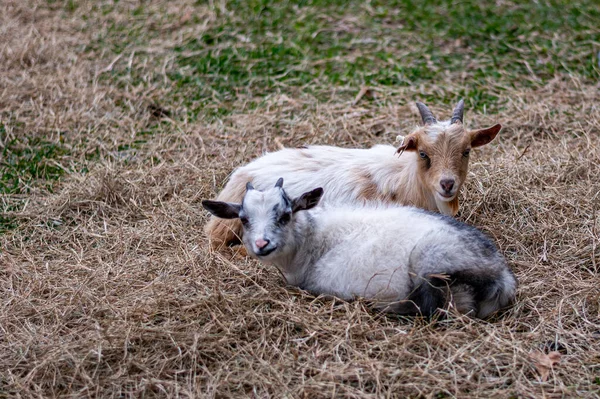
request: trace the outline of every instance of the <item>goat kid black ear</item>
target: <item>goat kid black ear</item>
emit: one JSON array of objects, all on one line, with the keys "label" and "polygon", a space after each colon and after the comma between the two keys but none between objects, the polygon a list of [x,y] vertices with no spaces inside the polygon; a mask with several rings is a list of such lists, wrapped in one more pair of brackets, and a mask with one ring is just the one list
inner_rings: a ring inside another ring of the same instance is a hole
[{"label": "goat kid black ear", "polygon": [[295,212],[303,210],[308,210],[315,207],[319,202],[324,192],[323,188],[320,187],[305,193],[300,196],[292,201],[292,211]]},{"label": "goat kid black ear", "polygon": [[215,216],[220,218],[227,219],[234,219],[239,217],[239,213],[242,205],[224,202],[208,200],[202,201],[202,206],[208,211]]},{"label": "goat kid black ear", "polygon": [[275,185],[275,187],[282,188],[284,180],[280,177],[277,181]]}]

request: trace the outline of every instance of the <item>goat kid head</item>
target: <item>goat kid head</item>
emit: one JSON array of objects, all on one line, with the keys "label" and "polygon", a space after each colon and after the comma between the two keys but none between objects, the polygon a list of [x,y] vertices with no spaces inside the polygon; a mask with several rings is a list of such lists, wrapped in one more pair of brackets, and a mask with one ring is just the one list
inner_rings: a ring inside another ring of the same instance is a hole
[{"label": "goat kid head", "polygon": [[287,255],[293,245],[294,239],[294,217],[297,212],[313,208],[318,204],[324,192],[322,188],[317,188],[303,194],[295,199],[290,199],[283,189],[283,178],[279,178],[274,187],[263,191],[255,190],[251,183],[247,183],[246,192],[241,204],[207,200],[201,202],[203,207],[216,217],[227,219],[239,218],[243,226],[243,243],[250,253],[263,260]]},{"label": "goat kid head", "polygon": [[429,188],[438,206],[442,205],[455,199],[467,175],[469,157],[471,148],[480,147],[492,141],[501,129],[501,125],[497,124],[487,128],[475,130],[466,130],[463,124],[464,102],[462,98],[455,108],[449,121],[438,122],[426,105],[420,102],[416,103],[422,118],[424,126],[420,127],[404,138],[397,152],[401,154],[405,151],[416,152],[419,164],[418,176],[424,186]]}]

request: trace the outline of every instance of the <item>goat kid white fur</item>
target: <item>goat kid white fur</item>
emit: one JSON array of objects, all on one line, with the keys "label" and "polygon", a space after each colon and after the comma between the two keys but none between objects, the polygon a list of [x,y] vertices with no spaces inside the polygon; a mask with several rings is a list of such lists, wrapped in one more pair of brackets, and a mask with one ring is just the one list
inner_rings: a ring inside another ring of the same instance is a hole
[{"label": "goat kid white fur", "polygon": [[[377,145],[369,149],[350,149],[328,146],[313,146],[296,149],[284,149],[273,153],[269,153],[234,171],[225,187],[217,197],[219,201],[240,202],[245,192],[245,184],[250,181],[258,189],[267,189],[281,175],[286,181],[286,190],[292,196],[297,196],[315,187],[326,188],[322,204],[362,204],[371,201],[413,206],[454,216],[459,208],[459,193],[467,175],[469,154],[472,147],[484,145],[492,141],[501,129],[500,125],[472,131],[465,129],[462,122],[463,118],[464,102],[460,100],[450,120],[439,123],[428,108],[423,103],[417,103],[424,125],[404,138],[400,148],[387,145]],[[237,219],[226,221],[212,218],[205,228],[213,248],[219,248],[225,245],[240,242],[242,227]]]},{"label": "goat kid white fur", "polygon": [[249,182],[241,205],[217,201],[203,201],[203,206],[218,218],[241,219],[243,226],[243,242],[248,252],[263,262],[275,265],[282,273],[288,283],[316,294],[325,294],[347,299],[362,297],[373,300],[377,308],[406,315],[432,315],[438,310],[450,306],[462,313],[484,318],[504,307],[514,300],[517,284],[515,277],[492,242],[479,230],[446,216],[411,207],[397,207],[382,205],[315,207],[323,195],[323,189],[318,188],[291,200],[282,187],[284,179],[279,179],[275,186],[263,191],[255,190]]}]

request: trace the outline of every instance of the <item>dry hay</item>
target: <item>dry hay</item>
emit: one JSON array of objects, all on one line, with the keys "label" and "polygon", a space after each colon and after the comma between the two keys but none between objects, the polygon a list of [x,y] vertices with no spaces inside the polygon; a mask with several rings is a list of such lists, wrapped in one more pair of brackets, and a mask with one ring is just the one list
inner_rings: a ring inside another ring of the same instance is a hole
[{"label": "dry hay", "polygon": [[[67,25],[57,11],[14,2],[4,4],[3,24],[4,50],[20,55],[1,62],[2,118],[23,122],[11,125],[10,136],[33,132],[49,137],[61,130],[73,147],[79,137],[107,148],[88,173],[70,172],[53,193],[35,187],[18,213],[19,228],[0,237],[0,397],[124,397],[578,397],[597,397],[600,382],[599,175],[600,94],[596,88],[562,77],[535,91],[508,90],[502,97],[506,105],[497,115],[477,115],[467,110],[467,120],[482,126],[498,121],[506,126],[493,146],[475,151],[460,218],[481,228],[494,237],[520,280],[517,304],[496,320],[452,319],[437,323],[377,315],[362,300],[350,303],[319,298],[285,286],[276,271],[233,253],[211,253],[201,229],[207,218],[199,200],[214,196],[232,168],[278,146],[317,143],[357,146],[392,141],[396,134],[419,121],[412,105],[394,106],[417,94],[411,91],[378,91],[381,106],[337,101],[318,103],[307,97],[272,96],[264,109],[237,112],[218,123],[167,120],[143,148],[133,154],[117,152],[118,144],[149,124],[153,116],[140,111],[145,100],[132,100],[130,110],[114,107],[115,99],[160,98],[160,92],[132,94],[94,78],[112,59],[90,59],[69,50],[88,39],[73,18]],[[560,362],[547,369],[547,381],[541,381],[543,353],[560,352]],[[5,195],[4,203],[24,199]]]}]

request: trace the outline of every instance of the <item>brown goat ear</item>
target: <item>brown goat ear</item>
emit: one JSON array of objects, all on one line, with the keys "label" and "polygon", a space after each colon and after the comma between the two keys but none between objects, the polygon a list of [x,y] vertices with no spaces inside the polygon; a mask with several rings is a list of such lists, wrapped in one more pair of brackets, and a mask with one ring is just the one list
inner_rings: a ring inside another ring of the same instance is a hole
[{"label": "brown goat ear", "polygon": [[417,147],[417,137],[414,135],[409,135],[405,137],[404,138],[400,146],[397,150],[397,153],[401,153],[405,151],[416,151]]},{"label": "brown goat ear", "polygon": [[476,130],[470,132],[471,140],[471,147],[477,147],[485,145],[491,142],[496,136],[502,127],[499,123],[494,126],[482,129]]}]

